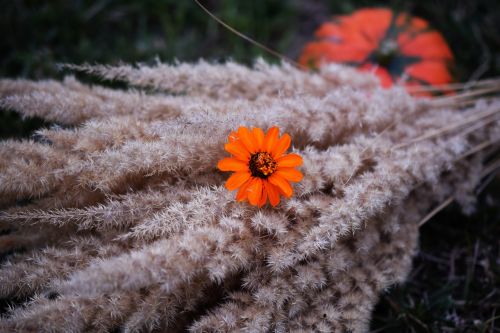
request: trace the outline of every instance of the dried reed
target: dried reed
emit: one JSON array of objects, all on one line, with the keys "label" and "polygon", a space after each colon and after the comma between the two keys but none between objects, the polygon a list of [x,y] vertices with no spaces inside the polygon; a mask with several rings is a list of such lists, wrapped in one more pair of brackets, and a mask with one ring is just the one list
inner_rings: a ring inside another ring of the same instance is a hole
[{"label": "dried reed", "polygon": [[[254,69],[232,63],[218,64],[205,63],[145,66],[66,66],[112,80],[123,80],[135,88],[126,91],[86,85],[70,77],[61,82],[52,81],[0,80],[0,105],[30,117],[34,115],[62,125],[39,131],[34,140],[0,142],[0,247],[2,262],[0,269],[0,297],[11,304],[0,320],[0,330],[12,332],[162,331],[223,332],[255,332],[366,331],[378,294],[392,284],[404,281],[418,246],[418,227],[454,199],[468,212],[474,204],[474,191],[484,177],[498,169],[498,162],[483,166],[488,150],[500,146],[500,100],[489,96],[498,90],[498,81],[477,82],[474,89],[437,99],[413,99],[403,89],[381,90],[373,77],[339,66],[327,66],[317,73],[308,73],[287,65],[270,65],[258,60]],[[293,150],[303,156],[303,181],[295,186],[295,196],[274,209],[268,206],[261,209],[238,203],[223,187],[225,176],[216,169],[217,161],[225,156],[223,145],[229,132],[241,125],[267,128],[276,125],[293,136]]]}]

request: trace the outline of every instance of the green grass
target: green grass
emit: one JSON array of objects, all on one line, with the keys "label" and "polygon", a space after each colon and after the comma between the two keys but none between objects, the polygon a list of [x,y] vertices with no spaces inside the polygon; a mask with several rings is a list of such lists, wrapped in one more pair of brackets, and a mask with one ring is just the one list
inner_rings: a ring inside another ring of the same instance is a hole
[{"label": "green grass", "polygon": [[[169,62],[174,60],[193,61],[201,57],[216,61],[232,59],[249,64],[259,55],[273,62],[278,60],[219,26],[190,0],[179,1],[175,0],[99,0],[95,1],[71,0],[0,0],[0,31],[4,32],[0,41],[0,73],[1,77],[60,78],[65,74],[57,69],[58,62],[83,63],[151,62],[156,58]],[[439,214],[423,227],[421,235],[421,253],[414,262],[414,268],[407,283],[387,291],[376,309],[371,330],[389,332],[487,332],[500,331],[500,242],[500,182],[493,183],[481,197],[477,213],[469,217],[462,216],[456,207],[452,207]],[[296,58],[305,42],[310,39],[315,28],[334,14],[347,13],[364,6],[388,5],[394,8],[409,11],[430,21],[447,39],[456,57],[456,76],[461,81],[472,79],[500,76],[500,3],[492,0],[460,1],[378,1],[274,0],[258,1],[200,0],[219,17],[238,30],[292,58]],[[20,119],[16,114],[4,110],[0,115],[0,138],[17,137],[29,137],[36,128],[50,125],[38,119]]]}]

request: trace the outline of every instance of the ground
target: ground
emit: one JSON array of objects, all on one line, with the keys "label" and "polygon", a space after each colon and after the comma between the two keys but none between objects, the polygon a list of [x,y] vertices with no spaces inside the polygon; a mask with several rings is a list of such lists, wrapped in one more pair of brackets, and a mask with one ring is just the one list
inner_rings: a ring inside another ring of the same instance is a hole
[{"label": "ground", "polygon": [[[56,64],[65,62],[83,63],[151,62],[158,58],[168,62],[175,60],[192,61],[201,57],[216,61],[228,59],[249,63],[259,55],[275,63],[277,59],[226,30],[211,19],[192,1],[163,0],[129,1],[101,0],[97,1],[55,0],[51,1],[1,0],[0,31],[4,32],[0,41],[0,76],[8,77],[47,78],[64,76]],[[495,180],[481,193],[476,213],[467,217],[453,205],[437,215],[422,228],[420,255],[415,259],[414,266],[407,283],[386,291],[376,309],[371,327],[372,331],[395,332],[487,332],[500,331],[500,205],[500,181]],[[292,58],[296,57],[317,26],[334,14],[346,13],[363,6],[387,6],[409,11],[430,21],[447,39],[456,57],[457,65],[454,72],[458,81],[500,76],[500,2],[492,0],[460,1],[374,1],[278,0],[258,1],[202,0],[216,15],[238,30]],[[38,127],[51,126],[38,119],[21,119],[12,112],[3,109],[0,115],[0,138],[15,137],[29,137]]]}]

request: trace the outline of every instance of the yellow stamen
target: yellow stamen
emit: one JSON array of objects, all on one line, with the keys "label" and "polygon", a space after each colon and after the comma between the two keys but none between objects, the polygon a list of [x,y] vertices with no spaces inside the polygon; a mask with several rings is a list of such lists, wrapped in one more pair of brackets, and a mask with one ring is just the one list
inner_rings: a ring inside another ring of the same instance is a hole
[{"label": "yellow stamen", "polygon": [[270,153],[266,152],[259,152],[252,155],[250,159],[249,166],[252,176],[261,178],[265,178],[269,177],[272,173],[276,171],[277,167],[277,163],[271,155]]}]

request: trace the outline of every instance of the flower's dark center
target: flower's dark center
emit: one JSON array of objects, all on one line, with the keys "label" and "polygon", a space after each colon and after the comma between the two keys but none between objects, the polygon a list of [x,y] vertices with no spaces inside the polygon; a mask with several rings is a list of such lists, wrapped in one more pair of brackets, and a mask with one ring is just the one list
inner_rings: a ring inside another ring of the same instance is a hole
[{"label": "flower's dark center", "polygon": [[379,47],[374,54],[375,60],[379,65],[384,67],[388,67],[393,60],[398,54],[398,46],[397,42],[393,39],[387,39],[382,41]]},{"label": "flower's dark center", "polygon": [[269,177],[272,173],[276,171],[277,167],[277,163],[273,157],[267,152],[258,152],[251,155],[249,166],[252,176],[261,178],[265,178]]}]

